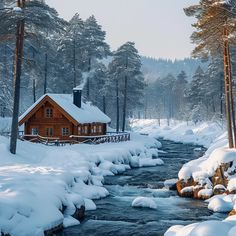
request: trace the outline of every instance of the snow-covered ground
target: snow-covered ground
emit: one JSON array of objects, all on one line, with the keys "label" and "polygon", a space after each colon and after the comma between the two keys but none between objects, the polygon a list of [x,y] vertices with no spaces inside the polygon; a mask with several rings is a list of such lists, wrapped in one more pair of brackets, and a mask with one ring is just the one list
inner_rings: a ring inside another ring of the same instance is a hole
[{"label": "snow-covered ground", "polygon": [[[196,160],[191,161],[183,166],[179,172],[179,179],[188,180],[191,176],[194,181],[204,188],[198,192],[198,195],[207,196],[211,196],[215,190],[227,191],[235,193],[236,187],[236,150],[227,148],[228,145],[226,131],[217,123],[207,123],[207,122],[195,125],[184,122],[172,122],[170,127],[164,126],[159,127],[157,120],[133,120],[132,125],[133,129],[138,132],[149,134],[150,137],[163,137],[163,138],[179,142],[201,144],[208,148],[208,149],[204,156]],[[165,236],[236,236],[236,216],[230,216],[223,221],[206,221],[201,223],[197,223],[185,226],[181,225],[176,225],[170,228],[165,234]],[[225,194],[216,195],[207,200],[208,204],[208,208],[214,212],[230,212],[232,209],[236,210],[236,194]],[[219,184],[213,185],[211,178],[219,167],[226,163],[231,163],[230,168],[223,173],[228,180],[226,186]],[[192,191],[195,186],[188,186],[181,191]]]},{"label": "snow-covered ground", "polygon": [[86,210],[92,210],[97,208],[92,199],[98,199],[106,196],[110,193],[103,186],[103,178],[107,175],[112,175],[123,172],[132,167],[152,166],[163,164],[162,160],[153,157],[157,157],[158,153],[157,147],[160,147],[160,143],[154,139],[136,134],[132,134],[129,142],[103,144],[97,145],[82,145],[62,146],[56,147],[19,141],[17,149],[17,155],[11,155],[9,152],[9,139],[0,135],[0,230],[5,234],[9,233],[11,236],[18,235],[43,235],[44,231],[62,224],[66,227],[72,225],[78,224],[80,222],[71,217],[75,210],[85,204]]},{"label": "snow-covered ground", "polygon": [[160,138],[160,137],[165,139],[170,140],[177,142],[188,143],[192,143],[205,146],[205,147],[209,147],[215,140],[218,137],[225,133],[225,130],[220,123],[214,122],[206,122],[200,123],[196,125],[192,122],[187,122],[171,121],[168,127],[166,120],[161,120],[161,127],[158,123],[158,120],[152,119],[143,119],[137,120],[133,119],[135,120],[131,120],[131,126],[133,131],[149,135],[149,137]]}]

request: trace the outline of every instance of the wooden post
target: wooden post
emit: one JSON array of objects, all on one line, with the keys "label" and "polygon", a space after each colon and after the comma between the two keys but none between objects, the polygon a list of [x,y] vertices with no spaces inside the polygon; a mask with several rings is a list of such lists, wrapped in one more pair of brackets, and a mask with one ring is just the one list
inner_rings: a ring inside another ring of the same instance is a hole
[{"label": "wooden post", "polygon": [[[16,150],[18,134],[18,123],[19,111],[20,91],[20,86],[21,72],[23,57],[24,34],[25,23],[24,19],[22,19],[17,23],[16,44],[15,54],[14,71],[14,96],[13,113],[11,130],[10,151],[12,154],[16,154]],[[25,5],[25,0],[18,0],[17,3],[17,7],[23,8]]]}]

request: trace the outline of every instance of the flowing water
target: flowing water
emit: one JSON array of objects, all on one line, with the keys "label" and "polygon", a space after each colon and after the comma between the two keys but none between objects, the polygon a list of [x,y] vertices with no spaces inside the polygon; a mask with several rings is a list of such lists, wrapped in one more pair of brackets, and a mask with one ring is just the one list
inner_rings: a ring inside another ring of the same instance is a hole
[{"label": "flowing water", "polygon": [[[85,220],[78,226],[65,229],[62,235],[71,236],[80,235],[89,236],[163,236],[165,231],[171,226],[177,224],[185,225],[190,223],[208,220],[221,219],[225,218],[225,214],[214,214],[208,210],[205,202],[197,200],[181,198],[177,196],[175,191],[171,191],[164,188],[163,182],[168,179],[177,178],[178,172],[182,165],[192,159],[196,158],[196,153],[194,150],[197,146],[171,142],[172,141],[161,140],[163,147],[161,149],[167,153],[160,153],[159,156],[165,163],[163,166],[140,168],[129,170],[121,175],[108,177],[105,178],[105,186],[108,190],[110,194],[107,198],[95,201],[97,207],[97,211],[90,211],[86,212]],[[152,197],[158,205],[157,209],[141,208],[134,208],[130,205],[137,196]]]}]

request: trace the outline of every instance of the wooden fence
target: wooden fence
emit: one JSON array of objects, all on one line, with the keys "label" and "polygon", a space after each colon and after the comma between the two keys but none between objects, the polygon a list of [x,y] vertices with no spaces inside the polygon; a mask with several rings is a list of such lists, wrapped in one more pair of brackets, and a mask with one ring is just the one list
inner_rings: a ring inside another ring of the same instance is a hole
[{"label": "wooden fence", "polygon": [[95,136],[81,136],[71,135],[68,140],[62,140],[61,141],[59,137],[45,137],[38,135],[19,135],[19,138],[24,141],[25,140],[27,141],[39,143],[47,145],[54,145],[59,146],[67,144],[80,144],[84,143],[89,144],[113,143],[125,142],[130,140],[130,133],[122,132],[117,133],[113,132],[110,132],[105,135]]}]

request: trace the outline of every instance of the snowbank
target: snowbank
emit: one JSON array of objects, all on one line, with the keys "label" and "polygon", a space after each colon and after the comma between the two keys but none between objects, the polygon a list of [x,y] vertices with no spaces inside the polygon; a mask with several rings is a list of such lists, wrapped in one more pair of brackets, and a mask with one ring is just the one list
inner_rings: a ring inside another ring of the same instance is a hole
[{"label": "snowbank", "polygon": [[112,175],[124,172],[124,171],[133,167],[162,164],[163,162],[157,158],[158,154],[157,148],[161,144],[154,139],[136,134],[132,134],[129,142],[94,145],[86,145],[86,144],[58,147],[46,146],[19,141],[17,151],[17,155],[11,155],[8,150],[9,139],[0,136],[0,228],[2,233],[12,235],[44,235],[44,231],[51,229],[60,225],[65,227],[79,224],[80,222],[71,217],[80,207],[85,205],[86,210],[93,210],[97,208],[92,199],[98,199],[106,196],[110,193],[103,186],[103,177],[107,175]]},{"label": "snowbank", "polygon": [[[132,120],[132,126],[134,130],[146,134],[151,137],[161,137],[178,142],[199,144],[208,148],[208,149],[204,156],[189,162],[184,165],[179,172],[178,176],[180,181],[177,184],[177,189],[180,185],[179,193],[185,196],[194,197],[205,199],[215,195],[211,198],[207,200],[209,209],[214,212],[229,212],[233,209],[232,214],[235,214],[236,210],[236,150],[227,148],[228,145],[226,131],[217,123],[207,123],[207,122],[195,125],[182,122],[174,122],[168,127],[165,126],[159,127],[157,120]],[[169,228],[165,234],[165,236],[231,236],[236,235],[236,215],[231,215],[223,221],[207,221],[200,223],[191,224],[186,226],[182,225],[176,225]]]},{"label": "snowbank", "polygon": [[197,124],[196,125],[192,122],[172,121],[168,127],[166,121],[167,120],[161,120],[161,126],[159,126],[158,120],[154,119],[135,119],[130,121],[131,125],[133,131],[148,135],[155,138],[160,138],[160,137],[165,139],[170,140],[177,142],[187,143],[191,143],[206,146],[204,147],[209,147],[215,139],[221,135],[225,131],[219,123],[205,122]]},{"label": "snowbank", "polygon": [[[215,194],[216,195],[207,200],[209,209],[214,212],[229,212],[236,209],[236,150],[227,148],[228,145],[226,132],[220,128],[217,124],[204,123],[196,126],[188,126],[181,123],[166,129],[158,130],[159,134],[157,135],[171,140],[185,143],[191,142],[209,147],[204,156],[186,163],[180,170],[178,176],[181,181],[179,186],[183,185],[180,193],[181,195],[201,198],[206,199]],[[208,221],[200,223],[192,224],[185,226],[177,225],[170,228],[165,234],[165,236],[229,236],[236,235],[236,216],[231,216],[223,221]],[[149,136],[155,136],[153,133]]]}]

